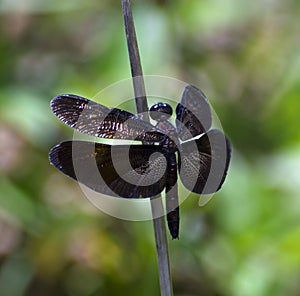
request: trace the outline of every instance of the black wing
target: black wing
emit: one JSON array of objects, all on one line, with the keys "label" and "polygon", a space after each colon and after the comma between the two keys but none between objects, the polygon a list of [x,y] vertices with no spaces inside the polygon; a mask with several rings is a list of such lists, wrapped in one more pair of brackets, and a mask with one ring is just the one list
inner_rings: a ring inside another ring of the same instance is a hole
[{"label": "black wing", "polygon": [[210,129],[212,123],[210,106],[207,99],[202,91],[191,85],[187,85],[184,90],[181,101],[177,106],[176,111],[176,122],[177,132],[181,140],[185,141],[206,132]]},{"label": "black wing", "polygon": [[137,145],[108,145],[83,141],[67,141],[59,144],[51,149],[49,156],[51,164],[70,177],[85,185],[95,191],[112,196],[127,198],[143,198],[157,195],[164,189],[166,181],[166,160],[161,150],[161,146]]},{"label": "black wing", "polygon": [[109,108],[79,96],[68,94],[60,95],[52,99],[50,106],[53,112],[61,121],[80,132],[101,138],[110,138],[134,140],[138,140],[150,142],[161,142],[165,137],[161,131],[160,131],[151,124],[142,120],[135,115],[126,111],[115,108]]},{"label": "black wing", "polygon": [[231,155],[231,146],[229,141],[223,133],[219,130],[213,129],[198,139],[186,142],[181,145],[179,161],[178,163],[180,176],[182,182],[185,187],[191,191],[200,194],[207,194],[216,192],[220,189],[226,177]]}]

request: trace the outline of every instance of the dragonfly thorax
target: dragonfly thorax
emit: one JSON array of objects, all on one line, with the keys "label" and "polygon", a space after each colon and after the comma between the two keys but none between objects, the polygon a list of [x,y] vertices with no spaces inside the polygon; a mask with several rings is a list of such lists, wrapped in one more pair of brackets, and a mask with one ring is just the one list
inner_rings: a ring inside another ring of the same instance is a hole
[{"label": "dragonfly thorax", "polygon": [[175,152],[177,149],[179,143],[178,139],[178,135],[176,130],[174,126],[168,121],[172,115],[173,111],[171,106],[169,104],[160,102],[161,103],[154,104],[150,109],[150,116],[153,120],[157,121],[156,127],[160,130],[166,135],[165,139],[160,144],[170,152]]}]

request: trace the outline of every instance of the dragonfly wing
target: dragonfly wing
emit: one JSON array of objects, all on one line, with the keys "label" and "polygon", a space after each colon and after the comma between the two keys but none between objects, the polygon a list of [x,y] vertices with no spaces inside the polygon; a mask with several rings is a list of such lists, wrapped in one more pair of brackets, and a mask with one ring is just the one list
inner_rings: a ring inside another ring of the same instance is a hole
[{"label": "dragonfly wing", "polygon": [[144,145],[118,145],[114,146],[84,141],[67,141],[59,144],[51,149],[49,156],[51,164],[67,175],[97,192],[112,196],[127,198],[143,198],[157,195],[164,189],[166,181],[166,171],[167,163],[160,146]]},{"label": "dragonfly wing", "polygon": [[176,122],[177,132],[180,138],[184,141],[192,138],[204,133],[210,129],[212,122],[210,106],[207,99],[201,90],[189,84],[184,90],[181,101],[177,106],[176,111]]},{"label": "dragonfly wing", "polygon": [[181,145],[180,152],[179,162],[178,162],[181,181],[186,188],[193,192],[200,194],[209,194],[218,191],[221,187],[226,177],[231,155],[231,146],[229,141],[221,131],[216,129],[213,129],[208,132],[198,139],[192,141],[186,142]]},{"label": "dragonfly wing", "polygon": [[68,94],[60,95],[52,99],[50,106],[53,112],[61,121],[80,132],[101,138],[136,140],[151,142],[161,142],[165,137],[163,133],[156,128],[150,123],[142,120],[137,116],[127,111],[115,108],[109,108],[87,99],[76,95]]}]

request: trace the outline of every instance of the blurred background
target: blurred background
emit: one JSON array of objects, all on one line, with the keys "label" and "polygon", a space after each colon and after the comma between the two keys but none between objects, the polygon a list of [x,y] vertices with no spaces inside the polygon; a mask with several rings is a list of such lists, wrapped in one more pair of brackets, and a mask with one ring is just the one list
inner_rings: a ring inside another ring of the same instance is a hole
[{"label": "blurred background", "polygon": [[[240,1],[236,0],[186,1],[141,0],[132,2],[144,73],[174,77],[195,85],[207,95],[233,145],[233,156],[228,175],[221,191],[204,207],[198,207],[198,196],[190,196],[181,207],[181,232],[179,241],[170,241],[169,245],[175,295],[182,296],[235,296],[300,295],[300,114],[300,43],[299,24],[300,2],[295,0]],[[134,222],[122,221],[101,212],[91,205],[81,192],[79,186],[50,165],[48,159],[49,149],[60,141],[72,138],[72,130],[58,121],[48,108],[51,98],[60,93],[73,93],[92,98],[99,90],[119,80],[131,77],[124,31],[121,1],[67,1],[0,1],[0,272],[0,296],[70,295],[75,296],[98,295],[159,295],[159,284],[152,222]]]}]

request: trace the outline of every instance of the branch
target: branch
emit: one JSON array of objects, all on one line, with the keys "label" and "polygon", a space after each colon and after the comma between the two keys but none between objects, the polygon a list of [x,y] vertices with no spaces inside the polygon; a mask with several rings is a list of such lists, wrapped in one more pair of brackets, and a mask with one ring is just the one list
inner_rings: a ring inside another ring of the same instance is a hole
[{"label": "branch", "polygon": [[[149,121],[148,108],[147,100],[143,75],[139,52],[131,9],[130,0],[122,0],[122,4],[125,26],[127,43],[130,61],[136,105],[137,109],[137,113],[143,113],[143,119]],[[152,216],[157,218],[153,218],[154,231],[155,235],[160,282],[161,296],[172,296],[173,294],[169,260],[168,247],[164,215],[162,215],[163,209],[161,198],[153,198],[151,201]]]},{"label": "branch", "polygon": [[133,78],[133,82],[135,98],[136,102],[137,112],[146,114],[148,115],[144,115],[143,119],[149,121],[147,100],[143,75],[138,46],[136,36],[134,23],[130,4],[130,0],[122,0],[122,4],[124,17],[125,28],[126,34],[127,44],[129,55],[131,69],[131,73]]}]

